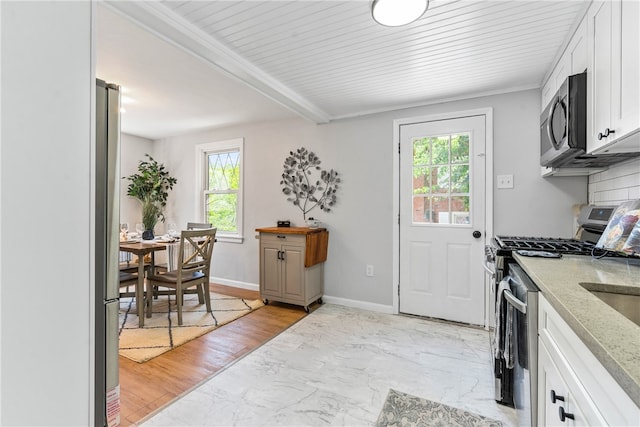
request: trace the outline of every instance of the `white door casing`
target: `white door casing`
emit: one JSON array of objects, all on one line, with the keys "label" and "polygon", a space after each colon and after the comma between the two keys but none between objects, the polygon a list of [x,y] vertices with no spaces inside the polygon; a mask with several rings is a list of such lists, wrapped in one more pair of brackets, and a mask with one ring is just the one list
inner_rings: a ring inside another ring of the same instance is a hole
[{"label": "white door casing", "polygon": [[[485,148],[491,145],[491,110],[478,111],[395,121],[395,132],[400,151],[395,168],[397,210],[399,222],[398,232],[393,241],[399,252],[394,251],[394,268],[397,272],[399,291],[394,296],[394,307],[399,312],[426,316],[479,325],[486,324],[487,302],[482,263],[486,235],[491,236],[491,215],[487,215],[486,205],[491,205],[492,191],[491,167],[488,172],[485,161],[491,164]],[[470,140],[468,161],[452,155],[444,160],[441,154],[448,150],[454,151],[465,138]],[[469,188],[454,184],[450,185],[446,177],[455,175],[454,170],[464,170],[467,164],[469,169]],[[424,148],[434,165],[424,165],[424,155],[416,154],[414,165],[414,150],[417,154]],[[480,238],[473,237],[474,230],[482,233]]]}]

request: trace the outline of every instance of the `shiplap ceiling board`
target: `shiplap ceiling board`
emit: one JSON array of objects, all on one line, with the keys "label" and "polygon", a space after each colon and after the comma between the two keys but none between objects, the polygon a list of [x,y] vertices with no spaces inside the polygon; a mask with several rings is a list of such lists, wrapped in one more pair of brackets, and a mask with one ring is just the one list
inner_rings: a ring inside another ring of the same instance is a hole
[{"label": "shiplap ceiling board", "polygon": [[[199,40],[198,57],[208,56],[201,48],[208,43],[218,51],[209,60],[269,97],[317,122],[442,101],[538,87],[587,1],[528,1],[432,0],[426,14],[416,22],[403,27],[386,27],[376,24],[371,17],[370,1],[301,0],[297,1],[236,1],[167,1],[147,3],[145,14],[160,16]],[[237,72],[218,56],[220,51],[231,52]],[[169,34],[168,38],[190,50],[189,44]],[[242,64],[246,65],[248,77],[244,76]]]}]

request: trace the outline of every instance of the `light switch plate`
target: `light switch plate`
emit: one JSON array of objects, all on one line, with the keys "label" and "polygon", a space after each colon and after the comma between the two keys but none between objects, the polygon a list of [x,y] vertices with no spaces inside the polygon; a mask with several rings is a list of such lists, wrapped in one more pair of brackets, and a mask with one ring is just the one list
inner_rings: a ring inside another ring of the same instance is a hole
[{"label": "light switch plate", "polygon": [[510,175],[498,175],[497,178],[497,188],[500,189],[510,189],[514,188],[513,179],[513,175],[509,174]]}]

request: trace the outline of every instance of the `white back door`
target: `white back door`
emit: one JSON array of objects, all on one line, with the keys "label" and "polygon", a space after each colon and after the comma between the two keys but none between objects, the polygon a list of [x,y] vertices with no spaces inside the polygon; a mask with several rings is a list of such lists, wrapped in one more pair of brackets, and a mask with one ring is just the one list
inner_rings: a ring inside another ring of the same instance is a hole
[{"label": "white back door", "polygon": [[483,325],[485,317],[485,295],[482,262],[484,254],[485,208],[485,167],[486,115],[466,117],[400,125],[400,166],[399,170],[400,218],[399,260],[400,276],[399,309],[401,313],[420,315],[473,324]]}]

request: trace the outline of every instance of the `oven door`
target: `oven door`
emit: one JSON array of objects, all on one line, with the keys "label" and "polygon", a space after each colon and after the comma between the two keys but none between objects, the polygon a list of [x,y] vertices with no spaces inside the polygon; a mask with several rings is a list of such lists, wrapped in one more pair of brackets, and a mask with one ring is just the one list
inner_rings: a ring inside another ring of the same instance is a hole
[{"label": "oven door", "polygon": [[[501,335],[500,340],[502,343],[502,338],[505,328],[504,322],[498,326],[496,320],[496,294],[499,282],[503,276],[502,269],[505,262],[504,258],[500,256],[495,256],[490,247],[486,251],[486,256],[483,266],[486,272],[486,277],[488,286],[489,304],[490,308],[489,312],[491,321],[489,331],[490,344],[494,375],[494,399],[501,404],[513,407],[513,388],[512,369],[507,367],[501,351],[498,351],[498,335]],[[501,313],[504,313],[506,304],[503,302],[501,305]]]},{"label": "oven door", "polygon": [[524,271],[518,265],[514,264],[509,267],[510,287],[512,291],[504,290],[505,302],[512,307],[512,331],[513,383],[513,395],[514,405],[518,415],[519,425],[537,425],[537,353],[538,289]]}]

